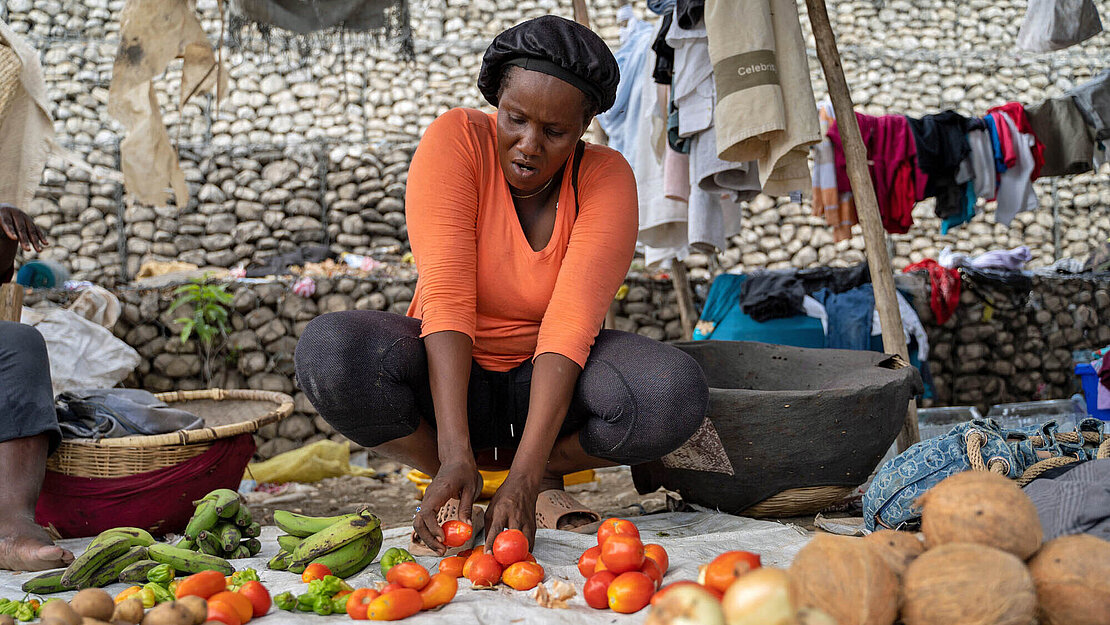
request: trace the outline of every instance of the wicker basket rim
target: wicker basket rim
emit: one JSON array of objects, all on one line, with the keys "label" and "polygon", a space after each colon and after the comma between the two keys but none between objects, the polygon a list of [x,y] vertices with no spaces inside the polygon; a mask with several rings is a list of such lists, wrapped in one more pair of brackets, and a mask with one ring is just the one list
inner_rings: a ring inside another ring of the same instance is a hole
[{"label": "wicker basket rim", "polygon": [[246,389],[206,389],[204,390],[176,391],[155,394],[156,398],[167,403],[196,400],[239,400],[262,401],[278,405],[264,415],[246,421],[213,427],[207,427],[194,430],[181,430],[165,434],[99,439],[66,439],[62,444],[85,448],[148,448],[209,442],[245,433],[251,433],[268,424],[278,422],[293,413],[294,403],[290,396],[281,392]]}]

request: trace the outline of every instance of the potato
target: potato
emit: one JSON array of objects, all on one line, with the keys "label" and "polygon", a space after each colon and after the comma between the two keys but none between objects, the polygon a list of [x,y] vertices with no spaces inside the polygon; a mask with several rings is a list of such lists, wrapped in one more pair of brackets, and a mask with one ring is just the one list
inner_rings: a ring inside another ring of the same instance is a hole
[{"label": "potato", "polygon": [[16,623],[15,619],[9,615],[0,615],[0,625],[15,625]]},{"label": "potato", "polygon": [[193,615],[193,625],[200,625],[207,620],[207,601],[201,597],[193,596],[186,596],[177,600],[178,604],[186,608]]},{"label": "potato", "polygon": [[145,612],[142,600],[135,596],[132,596],[117,604],[111,619],[112,622],[121,622],[133,624],[137,624],[141,622]]},{"label": "potato", "polygon": [[115,604],[111,596],[106,591],[96,588],[89,588],[78,592],[70,601],[70,606],[80,616],[104,622],[110,620],[115,609]]},{"label": "potato", "polygon": [[111,625],[110,623],[96,619],[88,617],[82,617],[82,625]]},{"label": "potato", "polygon": [[148,611],[142,621],[142,625],[194,625],[194,616],[190,609],[176,601],[172,601],[158,605]]},{"label": "potato", "polygon": [[82,618],[67,602],[60,600],[47,601],[43,606],[40,615],[44,622],[49,619],[61,622],[65,625],[81,625]]},{"label": "potato", "polygon": [[1110,542],[1089,534],[1058,537],[1045,544],[1029,563],[1038,598],[1038,613],[1044,625],[1110,625]]},{"label": "potato", "polygon": [[1025,561],[1041,547],[1043,533],[1036,507],[1029,498],[1015,482],[995,473],[978,471],[966,471],[947,477],[919,498],[918,503],[922,508],[921,526],[928,550],[949,543],[977,543],[1012,553]]}]

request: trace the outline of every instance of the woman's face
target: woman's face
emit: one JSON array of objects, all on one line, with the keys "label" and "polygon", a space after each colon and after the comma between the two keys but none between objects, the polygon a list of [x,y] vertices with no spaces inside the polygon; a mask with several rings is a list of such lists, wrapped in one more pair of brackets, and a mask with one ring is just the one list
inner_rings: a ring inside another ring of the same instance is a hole
[{"label": "woman's face", "polygon": [[550,180],[568,159],[585,131],[587,123],[584,114],[584,95],[577,87],[545,73],[511,67],[507,83],[500,94],[497,119],[497,136],[500,165],[510,186],[523,193],[537,190]]}]

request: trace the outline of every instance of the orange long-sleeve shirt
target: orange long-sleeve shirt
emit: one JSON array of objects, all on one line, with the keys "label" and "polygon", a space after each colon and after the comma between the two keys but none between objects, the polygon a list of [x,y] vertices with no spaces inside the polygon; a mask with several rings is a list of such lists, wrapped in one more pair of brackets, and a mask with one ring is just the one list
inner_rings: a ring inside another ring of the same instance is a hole
[{"label": "orange long-sleeve shirt", "polygon": [[563,178],[552,237],[544,249],[533,251],[518,220],[507,183],[498,162],[495,114],[453,108],[429,125],[412,159],[407,181],[406,214],[408,233],[419,274],[416,290],[408,315],[422,320],[421,337],[447,329],[465,333],[474,341],[473,358],[485,369],[505,372],[537,354],[557,352],[583,367],[613,297],[626,275],[635,249],[638,214],[635,182],[632,170],[618,151],[587,143],[580,167],[578,191],[579,210],[576,218],[569,162]]}]

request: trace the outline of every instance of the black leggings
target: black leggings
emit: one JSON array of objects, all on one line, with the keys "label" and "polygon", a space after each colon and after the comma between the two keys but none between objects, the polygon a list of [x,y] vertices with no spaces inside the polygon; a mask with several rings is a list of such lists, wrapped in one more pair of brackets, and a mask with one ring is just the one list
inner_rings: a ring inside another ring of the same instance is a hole
[{"label": "black leggings", "polygon": [[34,327],[16,322],[0,321],[0,443],[14,439],[34,436],[45,433],[49,435],[51,453],[56,449],[62,438],[56,415],[46,344],[42,336]]},{"label": "black leggings", "polygon": [[[298,341],[295,357],[297,380],[313,405],[332,427],[360,445],[371,447],[412,434],[422,419],[435,426],[425,349],[417,319],[380,311],[344,311],[313,318]],[[578,432],[582,447],[589,455],[622,464],[637,464],[658,459],[682,445],[701,424],[708,408],[708,386],[703,372],[693,358],[671,346],[634,334],[604,329],[599,334],[576,386],[560,435]],[[492,372],[472,363],[468,395],[469,428],[472,448],[478,451],[493,448],[516,448],[522,435],[527,414],[532,366],[530,359],[509,372]]]}]

